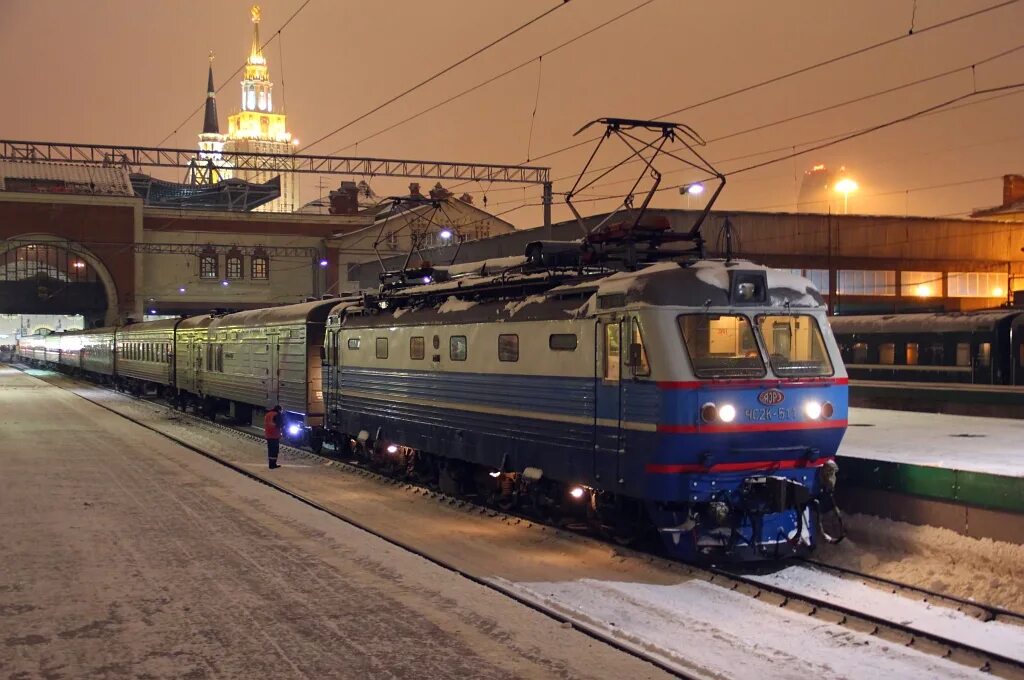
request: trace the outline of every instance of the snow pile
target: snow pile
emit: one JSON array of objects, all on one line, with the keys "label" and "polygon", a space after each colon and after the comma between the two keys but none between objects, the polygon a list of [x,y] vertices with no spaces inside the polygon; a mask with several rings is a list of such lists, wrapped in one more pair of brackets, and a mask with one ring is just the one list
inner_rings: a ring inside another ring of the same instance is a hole
[{"label": "snow pile", "polygon": [[850,515],[845,519],[849,537],[840,544],[822,546],[817,556],[822,561],[936,591],[1018,611],[1024,611],[1024,546],[983,539],[969,538],[946,529],[914,525],[863,515]]},{"label": "snow pile", "polygon": [[766,678],[794,679],[869,678],[873,680],[916,678],[981,678],[988,677],[967,667],[824,622],[697,579],[666,586],[648,583],[583,579],[569,582],[501,583],[533,600],[555,608],[682,669],[703,669],[697,675],[758,680]]}]

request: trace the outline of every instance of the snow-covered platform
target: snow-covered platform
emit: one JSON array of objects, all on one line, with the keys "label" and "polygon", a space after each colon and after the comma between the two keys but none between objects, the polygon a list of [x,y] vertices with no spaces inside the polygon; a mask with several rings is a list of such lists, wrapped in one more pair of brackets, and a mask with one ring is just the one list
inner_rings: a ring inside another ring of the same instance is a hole
[{"label": "snow-covered platform", "polygon": [[842,505],[848,509],[906,522],[947,528],[969,536],[1024,544],[1024,424],[1023,420],[855,408],[850,408],[849,428],[839,451],[840,481],[838,493]]},{"label": "snow-covered platform", "polygon": [[993,418],[860,408],[850,408],[848,429],[839,452],[843,456],[1024,478],[1024,420]]},{"label": "snow-covered platform", "polygon": [[221,466],[74,394],[0,365],[0,517],[0,664],[4,677],[108,677],[191,678],[460,677],[665,677],[654,667],[597,642],[526,607]]}]

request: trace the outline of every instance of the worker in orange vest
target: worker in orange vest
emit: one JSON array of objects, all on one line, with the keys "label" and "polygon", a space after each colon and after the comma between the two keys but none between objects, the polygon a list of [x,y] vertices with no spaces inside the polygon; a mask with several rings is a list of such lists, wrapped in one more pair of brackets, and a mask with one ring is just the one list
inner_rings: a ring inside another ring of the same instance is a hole
[{"label": "worker in orange vest", "polygon": [[264,431],[267,445],[269,468],[272,469],[279,467],[277,463],[283,420],[281,413],[282,410],[280,405],[276,405],[265,414],[264,423]]}]

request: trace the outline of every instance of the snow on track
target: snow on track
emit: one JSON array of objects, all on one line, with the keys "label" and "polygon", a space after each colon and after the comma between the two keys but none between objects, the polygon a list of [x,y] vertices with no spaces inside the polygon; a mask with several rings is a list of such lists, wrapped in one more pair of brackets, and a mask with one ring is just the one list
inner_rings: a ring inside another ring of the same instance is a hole
[{"label": "snow on track", "polygon": [[785,589],[848,608],[861,613],[877,616],[909,626],[921,631],[957,641],[989,652],[1024,661],[1024,626],[995,621],[985,622],[944,605],[935,605],[905,597],[895,597],[890,593],[869,585],[803,565],[792,565],[772,574],[749,576],[752,580]]},{"label": "snow on track", "polygon": [[989,675],[943,659],[793,612],[703,581],[686,581],[671,586],[586,579],[573,581],[508,583],[502,584],[602,628],[668,662],[713,669],[714,674],[739,680],[863,678],[875,680],[903,680],[907,678],[991,678]]}]

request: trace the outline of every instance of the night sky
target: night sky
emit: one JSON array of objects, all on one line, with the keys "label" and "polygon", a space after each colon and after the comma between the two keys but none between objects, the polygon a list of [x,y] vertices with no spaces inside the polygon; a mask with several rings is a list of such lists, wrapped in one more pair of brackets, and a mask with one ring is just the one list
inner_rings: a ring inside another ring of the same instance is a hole
[{"label": "night sky", "polygon": [[[999,1],[932,1],[876,0],[853,2],[710,2],[656,0],[620,20],[485,87],[383,135],[364,141],[370,134],[535,56],[642,2],[638,0],[572,0],[549,16],[407,97],[308,150],[316,153],[514,163],[566,146],[582,123],[601,116],[651,118],[910,31],[912,18],[917,30],[994,4]],[[195,147],[202,114],[184,119],[204,101],[208,51],[215,51],[215,79],[219,86],[245,61],[251,39],[250,3],[239,0],[107,1],[0,0],[0,92],[0,138]],[[353,2],[311,0],[264,50],[275,84],[275,109],[285,105],[290,129],[304,146],[553,6],[555,0],[461,0]],[[1024,171],[1023,87],[987,102],[968,98],[957,108],[734,177],[717,207],[728,209],[793,210],[800,175],[814,164],[846,165],[861,187],[850,199],[849,212],[956,216],[1001,202],[1001,174]],[[712,139],[974,63],[1024,44],[1024,3],[1020,2],[777,83],[671,116]],[[703,153],[712,160],[750,157],[718,164],[726,172],[816,140],[877,124],[979,89],[1024,81],[1024,48],[998,60],[853,105],[709,144]],[[521,228],[539,223],[539,187],[461,186]],[[261,36],[267,41],[305,0],[264,0]],[[580,169],[588,148],[537,160],[560,178]],[[221,128],[239,105],[238,75],[217,94]],[[378,193],[398,193],[409,180],[373,181]],[[685,197],[665,191],[654,205],[685,207]],[[314,178],[303,185],[303,201],[322,191]],[[609,201],[583,204],[584,213],[612,208]],[[676,184],[696,177],[673,172],[665,181]],[[341,178],[324,178],[323,191],[334,187]],[[605,196],[629,185],[619,184],[600,189]]]}]

